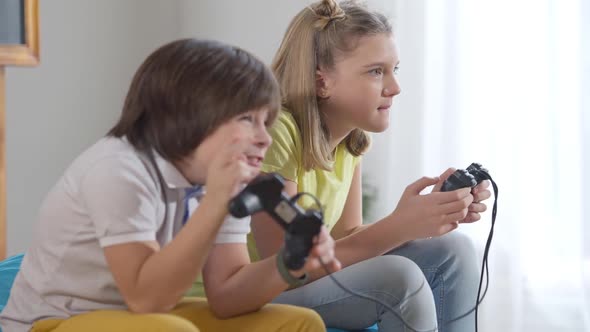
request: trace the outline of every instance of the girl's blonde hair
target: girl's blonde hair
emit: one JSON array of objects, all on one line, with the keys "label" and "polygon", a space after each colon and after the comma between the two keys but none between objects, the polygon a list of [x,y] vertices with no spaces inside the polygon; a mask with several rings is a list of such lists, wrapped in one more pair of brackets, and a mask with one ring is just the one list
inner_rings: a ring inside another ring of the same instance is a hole
[{"label": "girl's blonde hair", "polygon": [[[273,61],[272,68],[281,88],[282,104],[294,117],[302,136],[302,165],[305,170],[316,168],[330,170],[333,160],[333,154],[329,146],[329,133],[323,122],[319,109],[316,88],[316,69],[321,68],[328,71],[334,67],[336,56],[340,56],[354,50],[360,37],[392,32],[391,24],[385,16],[377,12],[371,11],[365,6],[353,1],[345,1],[339,4],[334,0],[323,0],[313,4],[299,12],[289,25],[279,49]],[[349,152],[357,157],[368,148],[370,142],[369,137],[363,130],[356,128],[343,140]]]}]

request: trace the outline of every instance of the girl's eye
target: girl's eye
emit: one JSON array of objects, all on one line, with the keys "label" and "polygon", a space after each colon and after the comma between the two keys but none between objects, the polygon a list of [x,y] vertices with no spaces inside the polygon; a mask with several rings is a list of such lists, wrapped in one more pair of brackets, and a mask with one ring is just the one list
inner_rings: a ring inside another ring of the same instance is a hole
[{"label": "girl's eye", "polygon": [[375,68],[370,71],[370,73],[376,76],[379,76],[383,74],[383,69],[381,68]]}]

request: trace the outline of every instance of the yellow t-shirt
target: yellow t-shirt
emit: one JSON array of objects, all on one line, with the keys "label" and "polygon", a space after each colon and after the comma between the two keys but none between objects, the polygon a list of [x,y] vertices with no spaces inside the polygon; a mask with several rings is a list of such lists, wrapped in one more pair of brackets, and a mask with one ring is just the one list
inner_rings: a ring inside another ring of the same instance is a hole
[{"label": "yellow t-shirt", "polygon": [[[279,173],[286,179],[297,183],[298,192],[307,192],[317,197],[323,206],[324,212],[324,223],[330,231],[339,219],[342,213],[349,191],[355,168],[361,157],[355,157],[349,152],[344,144],[340,144],[336,149],[332,172],[316,168],[305,172],[302,166],[302,150],[301,135],[297,125],[291,114],[285,111],[281,111],[275,123],[270,130],[273,142],[266,154],[261,171],[268,173],[273,172]],[[312,198],[304,196],[298,202],[304,208],[313,208],[316,204]]]},{"label": "yellow t-shirt", "polygon": [[[324,223],[330,231],[339,219],[342,213],[349,191],[355,168],[361,158],[351,155],[344,144],[338,146],[335,153],[335,158],[332,172],[319,169],[304,171],[301,162],[302,149],[301,134],[295,121],[291,114],[285,111],[281,111],[276,121],[269,130],[273,142],[266,154],[263,162],[262,171],[267,173],[274,172],[278,173],[286,179],[297,183],[298,192],[306,192],[312,194],[318,198],[324,210]],[[188,294],[192,296],[204,296],[204,292],[201,277],[199,277]],[[248,251],[253,262],[259,259],[251,232],[248,236]],[[297,202],[304,208],[317,208],[314,199],[304,196]]]}]

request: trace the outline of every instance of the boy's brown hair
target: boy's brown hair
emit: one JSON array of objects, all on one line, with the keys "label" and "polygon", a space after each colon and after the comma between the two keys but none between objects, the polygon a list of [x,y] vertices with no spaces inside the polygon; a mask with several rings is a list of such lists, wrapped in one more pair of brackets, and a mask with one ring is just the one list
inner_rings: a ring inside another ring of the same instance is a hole
[{"label": "boy's brown hair", "polygon": [[198,145],[221,124],[233,117],[250,110],[266,107],[270,110],[269,123],[273,122],[280,106],[280,92],[277,82],[269,68],[251,54],[239,48],[213,41],[190,39],[182,39],[167,44],[154,51],[143,63],[136,72],[129,89],[119,121],[107,134],[116,137],[125,137],[137,150],[145,152],[152,148],[165,159],[169,161],[177,161],[191,154]]}]

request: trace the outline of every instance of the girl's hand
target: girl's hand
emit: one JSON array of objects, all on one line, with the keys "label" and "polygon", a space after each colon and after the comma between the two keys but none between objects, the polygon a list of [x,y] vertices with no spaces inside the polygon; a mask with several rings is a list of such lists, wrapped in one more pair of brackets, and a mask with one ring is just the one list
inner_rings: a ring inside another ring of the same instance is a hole
[{"label": "girl's hand", "polygon": [[481,214],[487,210],[487,205],[481,202],[488,199],[491,197],[491,191],[487,188],[490,186],[490,182],[487,180],[485,180],[473,188],[471,192],[474,198],[473,203],[469,206],[467,215],[464,219],[459,222],[464,223],[469,223],[477,221],[481,219]]},{"label": "girl's hand", "polygon": [[392,214],[393,220],[397,220],[403,224],[406,237],[411,240],[443,235],[457,228],[460,221],[465,219],[468,213],[468,209],[473,201],[470,188],[459,189],[451,192],[444,192],[434,191],[429,194],[423,195],[419,194],[427,187],[441,183],[441,178],[424,177],[407,186],[396,208]]},{"label": "girl's hand", "polygon": [[[491,197],[491,192],[492,191],[488,190],[490,183],[488,180],[484,180],[470,191],[473,196],[473,201],[468,208],[468,212],[467,216],[463,219],[458,222],[463,223],[469,223],[477,221],[481,219],[481,214],[487,210],[487,205],[481,202],[488,199]],[[439,192],[441,187],[444,182],[456,169],[454,168],[450,168],[441,174],[439,182],[435,186],[432,191],[435,192]]]}]

